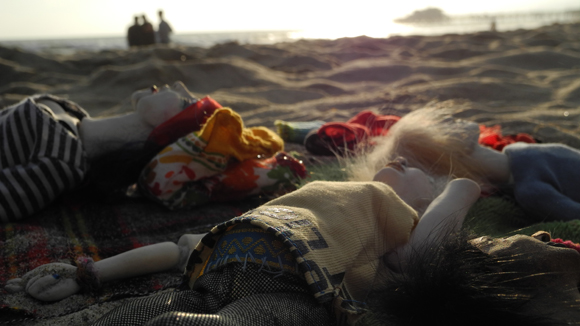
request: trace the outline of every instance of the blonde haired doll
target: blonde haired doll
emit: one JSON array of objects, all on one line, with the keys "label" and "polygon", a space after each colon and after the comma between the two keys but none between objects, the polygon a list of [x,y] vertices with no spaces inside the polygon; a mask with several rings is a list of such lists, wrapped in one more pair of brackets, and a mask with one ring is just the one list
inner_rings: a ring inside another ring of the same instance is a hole
[{"label": "blonde haired doll", "polygon": [[580,164],[580,151],[562,144],[538,144],[516,143],[506,146],[501,152],[479,145],[479,126],[475,123],[452,118],[449,110],[428,108],[414,111],[405,116],[391,128],[388,135],[378,140],[379,145],[350,168],[352,180],[369,180],[369,172],[398,156],[406,156],[409,165],[421,169],[434,177],[467,178],[474,180],[485,190],[496,188],[508,189],[513,188],[514,196],[519,205],[532,217],[538,220],[570,220],[580,218],[580,190],[577,186],[580,181],[576,171]]},{"label": "blonde haired doll", "polygon": [[[292,193],[280,197],[256,209],[216,226],[206,235],[183,235],[177,244],[166,242],[140,248],[96,262],[82,260],[75,266],[57,263],[40,266],[19,279],[10,280],[5,288],[11,292],[24,291],[42,301],[56,301],[74,294],[84,288],[95,288],[101,283],[176,268],[185,269],[183,290],[134,301],[115,310],[98,321],[96,325],[165,325],[178,323],[200,325],[332,325],[336,322],[352,324],[367,311],[365,299],[379,279],[379,271],[387,268],[401,272],[405,271],[407,259],[417,252],[434,245],[446,234],[456,231],[461,225],[467,211],[479,195],[479,186],[469,179],[452,180],[440,195],[434,198],[429,180],[421,170],[407,167],[404,159],[398,159],[379,171],[374,182],[313,182]],[[416,204],[423,210],[425,203],[428,207],[420,218]]]}]

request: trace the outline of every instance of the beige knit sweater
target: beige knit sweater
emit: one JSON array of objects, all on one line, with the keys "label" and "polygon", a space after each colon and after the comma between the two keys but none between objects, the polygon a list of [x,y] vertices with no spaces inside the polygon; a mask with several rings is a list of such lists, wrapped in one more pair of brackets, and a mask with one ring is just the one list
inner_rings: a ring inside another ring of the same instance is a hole
[{"label": "beige knit sweater", "polygon": [[[313,182],[296,191],[273,200],[258,208],[213,228],[208,238],[217,239],[228,227],[237,223],[250,223],[271,231],[290,248],[315,297],[321,302],[335,300],[333,306],[355,315],[364,312],[364,302],[367,294],[376,280],[380,257],[407,242],[419,219],[416,211],[401,200],[389,186],[379,182]],[[214,241],[202,241],[194,251],[195,261],[189,263],[191,287],[199,274],[205,260],[212,251],[207,245]]]}]

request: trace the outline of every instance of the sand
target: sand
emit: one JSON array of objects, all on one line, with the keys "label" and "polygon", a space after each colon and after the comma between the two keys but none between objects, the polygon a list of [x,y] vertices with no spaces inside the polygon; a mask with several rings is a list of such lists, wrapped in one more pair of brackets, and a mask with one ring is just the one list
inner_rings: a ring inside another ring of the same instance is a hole
[{"label": "sand", "polygon": [[[345,121],[366,108],[384,114],[402,114],[438,102],[454,107],[456,116],[489,125],[501,124],[504,134],[526,132],[543,142],[562,142],[580,149],[580,24],[546,26],[533,30],[519,30],[501,33],[489,32],[461,35],[390,37],[386,39],[376,39],[362,36],[335,40],[308,40],[270,45],[222,44],[207,48],[179,46],[156,46],[120,51],[86,52],[68,56],[38,55],[0,46],[0,107],[7,106],[35,93],[52,93],[75,100],[95,117],[130,112],[130,94],[136,90],[181,79],[199,97],[207,95],[240,113],[248,126],[262,125],[274,129],[274,121],[278,119],[289,121]],[[65,317],[44,321],[37,324],[81,324],[120,303],[116,302],[99,306]]]},{"label": "sand", "polygon": [[392,37],[387,39],[361,37],[332,40],[308,40],[270,45],[227,43],[205,48],[178,46],[156,46],[120,51],[86,52],[68,56],[38,55],[0,46],[0,107],[12,104],[31,94],[47,92],[67,97],[79,103],[94,116],[109,115],[131,111],[130,96],[134,90],[181,80],[198,96],[209,95],[240,113],[248,126],[261,125],[274,128],[273,120],[302,121],[318,120],[331,121],[345,121],[363,109],[370,109],[380,113],[402,114],[435,101],[452,101],[461,117],[488,124],[501,124],[506,132],[528,132],[544,142],[558,141],[580,148],[578,122],[580,115],[580,23],[548,26],[533,30],[519,30],[501,33],[488,32],[460,35]]}]

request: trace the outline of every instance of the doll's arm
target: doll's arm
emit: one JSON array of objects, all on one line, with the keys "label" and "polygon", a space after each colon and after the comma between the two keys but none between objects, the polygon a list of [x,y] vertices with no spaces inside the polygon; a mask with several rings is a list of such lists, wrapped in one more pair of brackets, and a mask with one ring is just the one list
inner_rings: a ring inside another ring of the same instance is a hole
[{"label": "doll's arm", "polygon": [[[563,191],[558,189],[551,183],[535,179],[537,180],[524,180],[516,184],[514,191],[515,198],[519,205],[529,214],[539,220],[552,221],[557,220],[568,221],[580,219],[580,203],[571,198],[563,193]],[[578,195],[574,193],[576,200],[578,199]]]},{"label": "doll's arm", "polygon": [[467,179],[455,179],[450,182],[445,189],[429,206],[412,233],[408,243],[387,255],[387,261],[390,266],[404,266],[404,262],[408,260],[415,252],[421,251],[423,247],[435,244],[443,237],[448,234],[461,228],[464,219],[468,211],[480,196],[480,188],[478,184],[471,180]]},{"label": "doll's arm", "polygon": [[[203,236],[204,235],[185,235],[181,237],[178,244],[167,242],[141,247],[94,263],[95,275],[100,283],[169,270],[176,267],[183,267],[191,250]],[[14,279],[7,282],[6,290],[10,292],[16,292],[24,290],[37,299],[44,301],[55,301],[63,299],[80,291],[81,287],[77,280],[77,267],[71,265],[59,263],[53,263],[41,266],[27,273],[21,278]]]},{"label": "doll's arm", "polygon": [[428,207],[412,234],[408,245],[418,248],[424,244],[438,241],[443,236],[461,228],[464,219],[468,211],[480,196],[480,188],[478,184],[471,180],[467,179],[455,179],[450,182],[445,189]]}]

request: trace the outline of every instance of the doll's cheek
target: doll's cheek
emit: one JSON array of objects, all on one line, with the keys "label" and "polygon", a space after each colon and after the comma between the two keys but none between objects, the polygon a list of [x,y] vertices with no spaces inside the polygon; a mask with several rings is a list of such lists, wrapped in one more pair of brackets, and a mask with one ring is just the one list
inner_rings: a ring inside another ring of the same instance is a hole
[{"label": "doll's cheek", "polygon": [[388,185],[392,186],[396,184],[399,177],[398,173],[391,168],[383,168],[374,175],[373,181],[376,181],[384,183]]},{"label": "doll's cheek", "polygon": [[132,94],[131,99],[132,106],[135,110],[139,101],[146,96],[151,94],[151,92],[149,91],[143,90],[139,90],[141,91],[137,91]]}]

